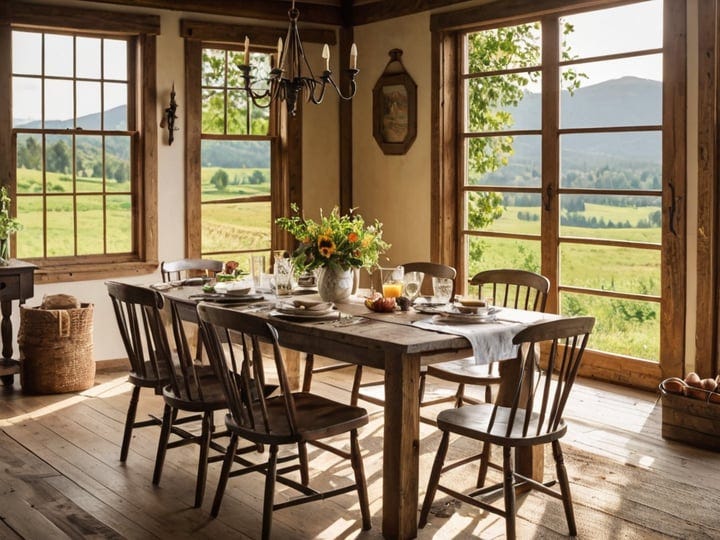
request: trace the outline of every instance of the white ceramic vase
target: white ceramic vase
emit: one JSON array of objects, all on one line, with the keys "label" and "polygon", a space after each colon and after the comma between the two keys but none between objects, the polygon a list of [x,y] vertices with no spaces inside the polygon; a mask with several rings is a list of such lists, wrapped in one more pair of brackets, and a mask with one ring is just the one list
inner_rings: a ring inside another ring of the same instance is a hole
[{"label": "white ceramic vase", "polygon": [[356,286],[356,276],[357,272],[352,268],[345,270],[328,267],[319,267],[317,274],[317,282],[318,294],[324,301],[337,303],[347,301],[354,291]]}]

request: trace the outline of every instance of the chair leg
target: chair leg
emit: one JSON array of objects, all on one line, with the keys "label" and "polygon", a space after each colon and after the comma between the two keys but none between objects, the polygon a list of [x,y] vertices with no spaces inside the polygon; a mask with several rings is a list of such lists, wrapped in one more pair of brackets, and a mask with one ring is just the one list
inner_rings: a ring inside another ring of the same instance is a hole
[{"label": "chair leg", "polygon": [[561,449],[560,442],[556,440],[552,442],[553,454],[556,465],[556,472],[560,488],[570,536],[576,536],[577,533],[571,494],[568,477],[564,462],[563,454]]},{"label": "chair leg", "polygon": [[203,416],[202,425],[202,432],[200,440],[200,448],[196,483],[195,500],[194,507],[198,508],[202,505],[205,489],[208,465],[208,459],[210,444],[214,430],[213,411],[206,411]]},{"label": "chair leg", "polygon": [[514,540],[516,537],[516,531],[515,516],[516,506],[514,482],[512,448],[506,445],[503,449],[503,487],[505,504],[506,536],[507,540]]},{"label": "chair leg", "polygon": [[130,443],[135,420],[140,391],[142,389],[138,386],[134,386],[131,396],[127,412],[122,444],[121,449],[120,461],[125,462],[127,458]]},{"label": "chair leg", "polygon": [[217,517],[232,466],[234,462],[235,453],[237,449],[238,441],[238,437],[236,434],[232,434],[226,452],[216,490],[216,492],[211,512],[211,517]]},{"label": "chair leg", "polygon": [[311,353],[307,353],[305,360],[305,366],[304,371],[302,391],[305,392],[310,392],[312,378],[314,365],[314,355]]},{"label": "chair leg", "polygon": [[353,406],[357,406],[358,400],[359,398],[360,386],[362,378],[362,373],[363,369],[361,365],[358,365],[356,368],[353,380],[350,403]]},{"label": "chair leg", "polygon": [[493,403],[492,393],[492,389],[491,385],[486,385],[485,390],[485,402],[488,403]]},{"label": "chair leg", "polygon": [[301,483],[305,486],[309,486],[309,468],[307,450],[307,444],[304,440],[298,443],[298,454],[300,465]]},{"label": "chair leg", "polygon": [[152,483],[155,485],[159,484],[161,477],[172,425],[174,416],[173,410],[167,403],[164,408],[162,425],[158,445]]},{"label": "chair leg", "polygon": [[357,486],[359,502],[362,518],[362,530],[370,530],[371,526],[371,521],[369,507],[369,502],[367,490],[367,486],[362,457],[358,441],[358,437],[357,430],[351,430],[351,462],[355,475],[355,481]]},{"label": "chair leg", "polygon": [[421,371],[420,375],[419,384],[419,401],[421,407],[423,404],[425,390],[426,382],[426,372]]},{"label": "chair leg", "polygon": [[455,407],[458,408],[463,406],[464,400],[464,394],[465,386],[462,382],[458,384],[458,389],[455,396]]},{"label": "chair leg", "polygon": [[427,524],[428,515],[436,494],[442,469],[448,448],[450,435],[448,431],[444,431],[436,456],[431,473],[419,520],[419,527],[422,528]]},{"label": "chair leg", "polygon": [[483,487],[485,482],[489,466],[490,455],[491,449],[491,444],[488,442],[484,442],[481,454],[481,458],[477,482],[477,488]]},{"label": "chair leg", "polygon": [[263,540],[269,540],[271,531],[274,501],[274,490],[276,478],[278,446],[273,444],[270,447],[266,473],[263,508],[263,517],[262,536]]}]

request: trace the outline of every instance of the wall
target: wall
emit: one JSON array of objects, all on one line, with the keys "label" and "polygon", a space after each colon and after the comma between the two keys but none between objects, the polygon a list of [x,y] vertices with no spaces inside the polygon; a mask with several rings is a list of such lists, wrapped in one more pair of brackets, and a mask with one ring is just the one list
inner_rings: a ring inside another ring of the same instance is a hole
[{"label": "wall", "polygon": [[[185,108],[183,40],[179,36],[179,22],[181,18],[200,20],[216,20],[227,24],[233,20],[226,17],[208,17],[195,13],[127,8],[102,4],[53,0],[42,0],[46,3],[79,6],[85,8],[155,14],[161,16],[161,33],[157,39],[158,68],[157,73],[158,100],[157,105],[158,122],[168,102],[171,85],[175,82],[179,131],[175,132],[175,141],[171,147],[166,144],[166,133],[159,129],[158,154],[159,181],[158,186],[158,261],[179,259],[185,257],[184,234],[184,151],[185,137],[184,112]],[[303,128],[303,206],[309,209],[332,208],[338,201],[338,173],[339,169],[338,146],[338,98],[328,93],[322,106],[305,105]],[[35,287],[35,296],[27,302],[28,306],[39,305],[44,295],[62,292],[75,295],[81,302],[89,302],[95,304],[94,325],[94,356],[96,360],[115,359],[126,357],[103,280],[40,285]],[[309,44],[306,50],[308,57],[317,60],[310,65],[315,72],[322,72],[321,44]],[[150,284],[161,280],[159,270],[152,274],[117,279],[131,283]],[[336,47],[332,52],[331,69],[338,71]],[[18,316],[16,312],[13,316],[13,328],[16,333],[19,324]],[[286,23],[278,22],[271,25],[286,28]],[[237,19],[238,23],[246,24],[251,21]],[[301,38],[303,25],[301,17],[300,22]]]}]

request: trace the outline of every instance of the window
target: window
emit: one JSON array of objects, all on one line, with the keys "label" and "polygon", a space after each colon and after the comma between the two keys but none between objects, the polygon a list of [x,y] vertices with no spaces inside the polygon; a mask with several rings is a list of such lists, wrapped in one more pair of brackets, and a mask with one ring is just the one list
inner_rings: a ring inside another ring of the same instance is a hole
[{"label": "window", "polygon": [[[23,226],[12,246],[14,256],[39,264],[39,281],[85,279],[149,271],[157,266],[154,224],[157,163],[146,152],[147,146],[156,144],[154,93],[155,52],[153,35],[160,30],[157,16],[133,16],[69,9],[62,16],[62,32],[53,28],[59,19],[35,5],[12,4],[10,18],[38,21],[31,29],[17,23],[1,31],[10,46],[1,50],[0,68],[9,82],[9,141],[7,161],[12,164],[9,175],[16,213]],[[141,72],[145,83],[137,84]]]},{"label": "window", "polygon": [[[478,271],[490,268],[521,268],[546,274],[553,285],[549,308],[565,315],[593,315],[597,321],[585,363],[589,374],[644,386],[654,386],[664,373],[678,374],[682,358],[684,308],[678,310],[676,290],[684,285],[685,266],[683,228],[677,190],[684,191],[684,170],[675,165],[684,153],[684,140],[675,130],[684,130],[684,121],[663,115],[664,101],[684,112],[683,102],[670,82],[684,78],[684,57],[677,56],[677,44],[663,35],[676,24],[685,24],[683,19],[663,25],[664,2],[654,0],[577,13],[561,11],[535,19],[525,15],[518,23],[487,23],[480,29],[461,30],[439,42],[460,57],[458,77],[443,91],[455,94],[459,107],[457,163],[444,163],[448,178],[455,169],[457,181],[453,188],[461,218],[454,222],[459,233],[453,256],[463,282]],[[614,40],[605,39],[608,27],[614,27]]]}]

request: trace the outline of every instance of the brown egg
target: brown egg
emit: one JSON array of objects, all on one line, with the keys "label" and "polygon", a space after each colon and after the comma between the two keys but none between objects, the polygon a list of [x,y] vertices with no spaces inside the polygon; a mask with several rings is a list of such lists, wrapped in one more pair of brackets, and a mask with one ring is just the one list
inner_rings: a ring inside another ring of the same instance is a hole
[{"label": "brown egg", "polygon": [[687,384],[681,379],[676,377],[672,377],[667,379],[662,382],[662,386],[665,391],[676,394],[684,394]]},{"label": "brown egg", "polygon": [[685,378],[685,381],[688,385],[696,387],[700,387],[701,385],[701,379],[698,374],[694,372],[689,372]]},{"label": "brown egg", "polygon": [[706,378],[701,381],[701,387],[706,390],[711,392],[715,391],[717,387],[717,383],[715,379],[711,378]]}]

